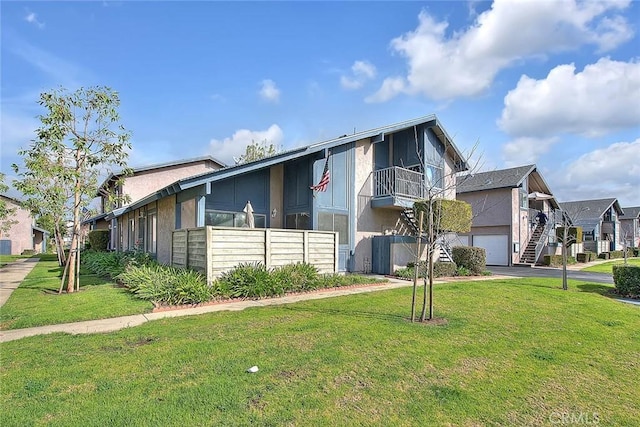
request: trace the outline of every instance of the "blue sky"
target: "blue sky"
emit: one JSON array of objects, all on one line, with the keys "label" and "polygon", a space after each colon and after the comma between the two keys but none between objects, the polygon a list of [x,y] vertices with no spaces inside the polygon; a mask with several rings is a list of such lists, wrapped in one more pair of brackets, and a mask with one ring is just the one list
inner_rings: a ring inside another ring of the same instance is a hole
[{"label": "blue sky", "polygon": [[60,86],[73,89],[83,86],[107,85],[121,93],[121,123],[132,132],[131,166],[140,166],[210,154],[230,164],[252,140],[265,140],[286,149],[434,113],[461,149],[468,152],[474,148],[482,170],[536,163],[559,201],[617,196],[623,206],[640,206],[640,2],[623,1],[529,1],[459,2],[1,2],[1,69],[2,169],[12,180],[11,164],[19,161],[17,150],[28,145],[42,112],[37,105],[39,93]]}]

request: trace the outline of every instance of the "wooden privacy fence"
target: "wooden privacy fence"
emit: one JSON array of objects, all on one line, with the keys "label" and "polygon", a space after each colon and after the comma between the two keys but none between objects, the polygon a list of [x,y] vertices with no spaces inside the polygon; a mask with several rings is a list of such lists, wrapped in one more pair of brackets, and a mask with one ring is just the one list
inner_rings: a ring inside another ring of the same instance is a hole
[{"label": "wooden privacy fence", "polygon": [[207,280],[211,281],[240,263],[250,263],[259,262],[269,268],[304,262],[315,266],[320,273],[334,273],[338,271],[338,232],[303,230],[234,228],[207,226],[173,231],[171,262],[174,266],[187,267],[206,272]]}]

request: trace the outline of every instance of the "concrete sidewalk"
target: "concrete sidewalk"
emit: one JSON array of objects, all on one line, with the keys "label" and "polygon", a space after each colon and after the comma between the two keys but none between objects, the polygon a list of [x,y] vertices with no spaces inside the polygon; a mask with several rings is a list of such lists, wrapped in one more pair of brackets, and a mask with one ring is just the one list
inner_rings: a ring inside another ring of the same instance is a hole
[{"label": "concrete sidewalk", "polygon": [[8,264],[0,269],[0,308],[4,305],[14,290],[17,289],[20,284],[31,271],[39,261],[39,258],[22,258]]},{"label": "concrete sidewalk", "polygon": [[[111,332],[126,328],[140,325],[149,321],[168,318],[196,315],[221,311],[240,311],[250,307],[260,307],[295,303],[301,301],[329,298],[339,296],[359,294],[412,286],[412,282],[387,277],[388,282],[379,284],[349,287],[327,290],[320,290],[312,292],[275,298],[256,300],[246,300],[217,303],[190,308],[178,309],[135,315],[113,318],[44,326],[20,329],[0,331],[0,343],[11,341],[31,336],[55,333],[83,334]],[[494,280],[505,276],[482,276],[480,277],[466,277],[459,280]],[[434,281],[434,283],[451,283],[452,279]]]}]

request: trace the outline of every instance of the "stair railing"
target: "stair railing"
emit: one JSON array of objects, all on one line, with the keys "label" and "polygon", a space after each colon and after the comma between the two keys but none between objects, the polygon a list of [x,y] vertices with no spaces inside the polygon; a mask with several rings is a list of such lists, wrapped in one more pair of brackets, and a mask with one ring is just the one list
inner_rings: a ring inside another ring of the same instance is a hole
[{"label": "stair railing", "polygon": [[546,223],[542,233],[536,245],[535,250],[535,255],[534,264],[537,262],[543,249],[546,244],[549,234],[550,230],[553,228],[554,222],[548,221]]}]

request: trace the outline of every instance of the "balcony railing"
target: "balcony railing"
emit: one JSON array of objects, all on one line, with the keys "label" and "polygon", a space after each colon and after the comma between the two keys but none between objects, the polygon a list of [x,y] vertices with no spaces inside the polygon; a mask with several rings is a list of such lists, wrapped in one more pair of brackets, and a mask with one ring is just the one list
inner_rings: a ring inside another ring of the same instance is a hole
[{"label": "balcony railing", "polygon": [[397,196],[413,199],[421,199],[425,198],[425,193],[424,176],[422,173],[395,166],[375,171],[373,176],[374,192],[374,197]]}]

